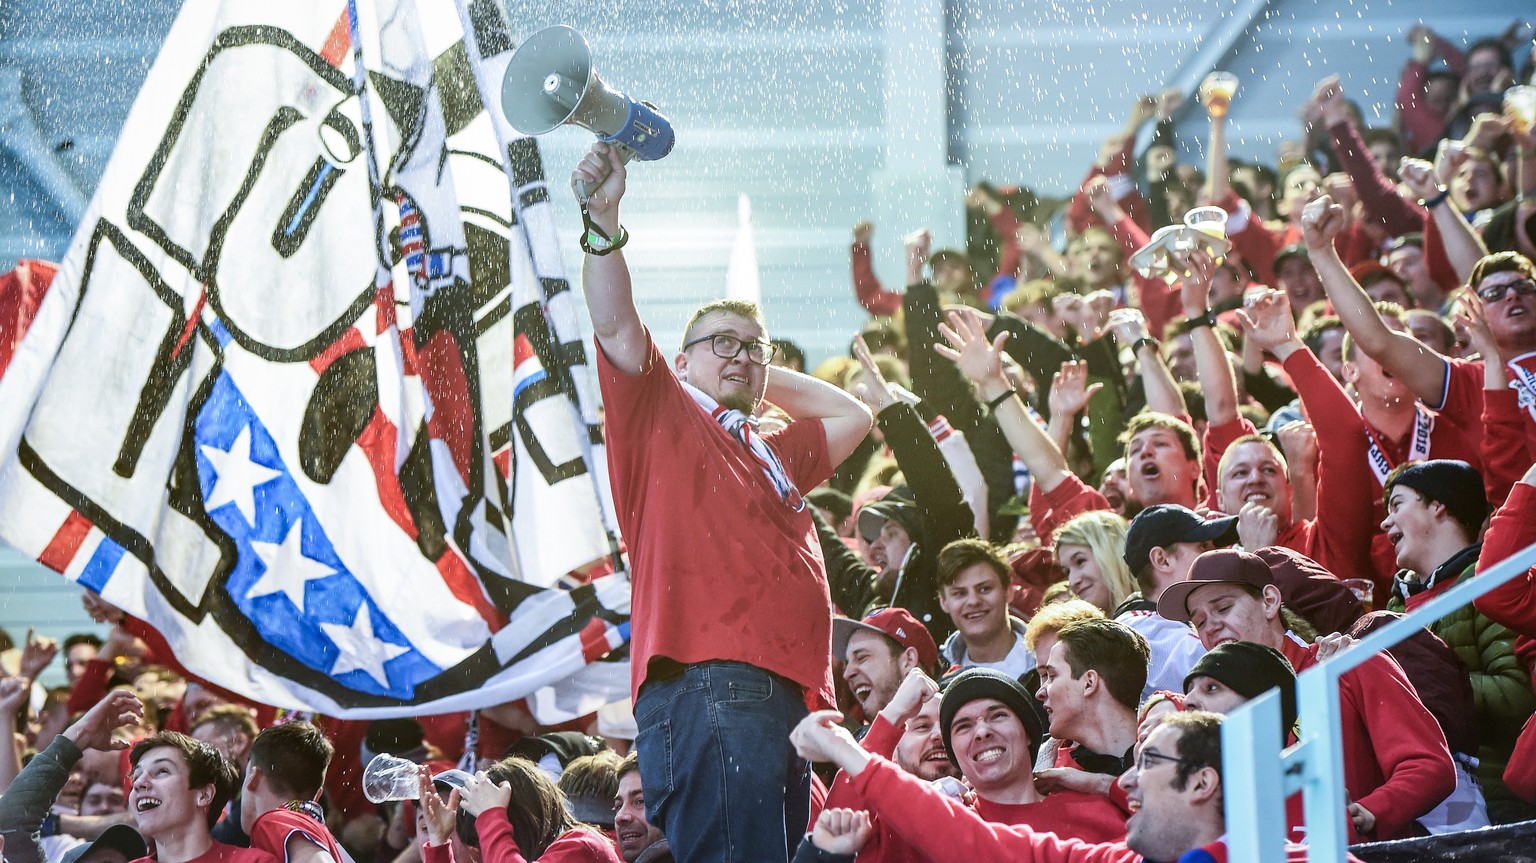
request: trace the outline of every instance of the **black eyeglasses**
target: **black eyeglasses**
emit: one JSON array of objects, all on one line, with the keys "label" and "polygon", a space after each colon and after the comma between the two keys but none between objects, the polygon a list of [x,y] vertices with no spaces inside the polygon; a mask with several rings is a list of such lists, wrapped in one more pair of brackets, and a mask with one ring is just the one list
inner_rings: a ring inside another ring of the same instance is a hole
[{"label": "black eyeglasses", "polygon": [[1487,303],[1497,302],[1505,297],[1511,290],[1519,296],[1536,296],[1536,281],[1529,279],[1525,279],[1498,285],[1480,287],[1476,292],[1481,299]]},{"label": "black eyeglasses", "polygon": [[1197,767],[1201,765],[1188,759],[1163,754],[1150,750],[1143,750],[1140,754],[1137,761],[1138,772],[1145,772],[1151,768],[1149,762],[1166,761],[1185,766]]},{"label": "black eyeglasses", "polygon": [[746,341],[725,333],[716,333],[698,338],[682,345],[684,350],[704,342],[709,342],[713,355],[723,359],[734,359],[745,349],[749,360],[756,364],[766,366],[772,361],[777,351],[776,345],[766,341]]}]

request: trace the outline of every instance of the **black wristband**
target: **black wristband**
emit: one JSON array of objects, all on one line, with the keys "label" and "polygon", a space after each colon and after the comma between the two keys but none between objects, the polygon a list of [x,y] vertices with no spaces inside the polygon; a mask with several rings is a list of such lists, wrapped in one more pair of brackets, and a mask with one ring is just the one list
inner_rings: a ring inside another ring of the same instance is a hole
[{"label": "black wristband", "polygon": [[1447,200],[1450,194],[1448,188],[1442,188],[1438,194],[1428,199],[1421,200],[1421,204],[1428,210],[1432,210]]},{"label": "black wristband", "polygon": [[1185,332],[1191,332],[1196,329],[1202,327],[1210,327],[1214,329],[1217,324],[1217,320],[1214,311],[1209,307],[1204,310],[1203,316],[1195,317],[1190,317],[1186,323],[1184,329]]},{"label": "black wristband", "polygon": [[1017,390],[1013,388],[1009,388],[1008,390],[987,402],[987,407],[989,412],[993,412],[1004,402],[1017,394]]},{"label": "black wristband", "polygon": [[1133,355],[1139,355],[1141,349],[1145,346],[1150,345],[1156,351],[1160,351],[1160,345],[1157,340],[1147,336],[1143,336],[1135,341],[1132,346]]}]

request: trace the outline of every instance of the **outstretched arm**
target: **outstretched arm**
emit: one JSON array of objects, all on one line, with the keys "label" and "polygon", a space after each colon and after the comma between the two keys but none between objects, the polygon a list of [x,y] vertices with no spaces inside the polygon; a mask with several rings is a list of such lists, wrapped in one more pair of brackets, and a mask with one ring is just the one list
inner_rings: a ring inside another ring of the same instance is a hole
[{"label": "outstretched arm", "polygon": [[934,346],[939,355],[953,361],[964,374],[977,384],[979,397],[989,403],[1001,397],[1006,396],[992,411],[1010,445],[1025,463],[1040,490],[1048,493],[1066,479],[1069,473],[1064,456],[1037,422],[1027,414],[1024,405],[1004,375],[1000,357],[1008,334],[999,334],[991,343],[987,340],[984,327],[976,313],[967,310],[950,312],[948,325],[941,325],[940,331],[950,344]]},{"label": "outstretched arm", "polygon": [[[630,274],[622,250],[602,255],[586,254],[583,263],[583,288],[597,343],[615,368],[626,374],[637,374],[644,370],[648,340],[633,298]],[[573,185],[579,180],[595,188],[586,204],[589,218],[608,237],[617,239],[620,231],[619,203],[625,191],[626,169],[614,146],[599,142],[584,157],[572,174]],[[603,179],[604,169],[610,172]]]},{"label": "outstretched arm", "polygon": [[1397,333],[1388,328],[1369,297],[1351,275],[1333,247],[1333,240],[1344,227],[1346,219],[1343,209],[1325,194],[1308,204],[1302,215],[1303,234],[1311,260],[1334,307],[1352,338],[1363,351],[1404,382],[1419,399],[1432,406],[1441,404],[1445,396],[1446,359],[1409,335]]},{"label": "outstretched arm", "polygon": [[1227,353],[1213,325],[1206,323],[1212,314],[1209,298],[1211,280],[1216,270],[1215,262],[1204,251],[1196,249],[1191,255],[1188,262],[1192,274],[1184,278],[1181,285],[1181,299],[1186,317],[1193,323],[1198,322],[1190,331],[1194,349],[1197,371],[1205,397],[1207,418],[1210,426],[1221,426],[1233,422],[1238,418],[1236,385]]}]

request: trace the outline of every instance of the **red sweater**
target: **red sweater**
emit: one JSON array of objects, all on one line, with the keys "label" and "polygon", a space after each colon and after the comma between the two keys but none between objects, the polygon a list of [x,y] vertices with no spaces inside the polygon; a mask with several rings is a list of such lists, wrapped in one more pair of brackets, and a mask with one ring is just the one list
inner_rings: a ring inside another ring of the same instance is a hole
[{"label": "red sweater", "polygon": [[[1369,840],[1395,839],[1410,836],[1414,820],[1433,809],[1454,791],[1457,778],[1442,728],[1421,701],[1399,665],[1387,655],[1378,655],[1339,678],[1344,780],[1352,799],[1376,815],[1376,830]],[[1280,648],[1298,675],[1316,663],[1316,645],[1308,645],[1287,637]]]},{"label": "red sweater", "polygon": [[[581,828],[564,833],[548,846],[536,860],[546,863],[623,863],[613,843],[594,831]],[[475,822],[481,845],[481,857],[484,863],[528,863],[513,838],[512,828],[504,808],[494,807],[481,812]],[[454,863],[451,843],[436,845],[424,843],[422,847],[423,863]]]},{"label": "red sweater", "polygon": [[[971,863],[982,860],[1006,860],[1015,863],[1142,863],[1141,855],[1127,847],[1124,840],[1098,844],[1060,837],[1025,826],[1011,826],[986,822],[973,811],[912,777],[890,762],[876,756],[853,782],[877,814],[897,825],[897,830],[933,863]],[[1201,849],[1214,861],[1228,860],[1224,841],[1220,840]],[[1305,846],[1286,843],[1287,860],[1296,863],[1307,860]]]},{"label": "red sweater", "polygon": [[[1493,515],[1485,533],[1477,567],[1480,574],[1536,541],[1536,487],[1522,482],[1514,485],[1505,503]],[[1485,594],[1473,603],[1477,611],[1521,636],[1536,638],[1536,567]]]}]

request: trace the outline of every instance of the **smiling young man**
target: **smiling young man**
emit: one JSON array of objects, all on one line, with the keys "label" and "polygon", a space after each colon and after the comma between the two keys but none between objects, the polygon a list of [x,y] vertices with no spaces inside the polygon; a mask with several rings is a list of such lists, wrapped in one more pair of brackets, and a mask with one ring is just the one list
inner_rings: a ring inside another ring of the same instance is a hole
[{"label": "smiling young man", "polygon": [[154,845],[155,853],[141,860],[164,863],[277,863],[273,855],[261,850],[231,846],[213,840],[210,830],[239,782],[234,769],[214,747],[177,732],[162,732],[136,743],[130,752],[131,780],[128,806],[143,837]]},{"label": "smiling young man", "polygon": [[1018,680],[1035,668],[1035,658],[1024,641],[1025,623],[1009,614],[1008,591],[1012,571],[998,548],[983,540],[966,539],[950,543],[939,553],[937,578],[940,606],[951,618],[956,630],[944,643],[942,654],[950,664],[963,668],[980,667],[996,669]]},{"label": "smiling young man", "polygon": [[[1421,701],[1397,662],[1379,654],[1341,677],[1339,687],[1345,783],[1352,796],[1349,813],[1352,826],[1361,838],[1381,840],[1411,836],[1414,820],[1430,812],[1456,789],[1456,775],[1442,729]],[[1236,549],[1220,549],[1200,555],[1191,566],[1188,579],[1165,590],[1159,601],[1160,614],[1171,620],[1191,622],[1207,650],[1229,642],[1252,642],[1279,650],[1299,674],[1317,662],[1318,646],[1306,644],[1287,631],[1281,616],[1281,593],[1264,558]]]},{"label": "smiling young man", "polygon": [[636,753],[630,753],[618,766],[618,789],[615,801],[614,830],[620,855],[626,863],[670,863],[672,859],[670,847],[664,834],[647,820],[643,788]]},{"label": "smiling young man", "polygon": [[1063,790],[1044,795],[1037,789],[1033,769],[1038,748],[1047,732],[1038,707],[1018,681],[990,669],[969,669],[951,680],[941,699],[939,720],[949,757],[976,793],[975,810],[987,821],[1019,825],[1091,842],[1111,841],[1124,836],[1125,815],[1106,795]]},{"label": "smiling young man", "polygon": [[[788,731],[810,708],[832,705],[830,590],[811,512],[801,495],[823,482],[870,432],[870,411],[842,390],[811,377],[769,365],[775,353],[756,305],[734,301],[710,302],[689,320],[680,348],[669,364],[639,316],[621,246],[628,240],[618,213],[627,174],[615,148],[599,142],[571,177],[593,190],[581,206],[588,230],[584,238],[583,288],[596,339],[596,368],[605,408],[608,462],[617,519],[629,546],[632,584],[632,682],[640,759],[650,822],[665,832],[679,861],[787,860],[808,821],[810,802],[810,771],[787,744]],[[759,436],[751,419],[766,399],[795,419],[786,428]],[[753,702],[750,712],[728,707],[744,700]],[[732,722],[716,721],[727,710]]]},{"label": "smiling young man", "polygon": [[[795,731],[795,743],[803,757],[834,763],[847,773],[875,816],[888,823],[932,863],[969,863],[980,860],[1025,860],[1043,863],[1136,863],[1179,860],[1204,861],[1227,860],[1226,825],[1222,802],[1221,717],[1210,713],[1190,712],[1169,715],[1147,736],[1132,767],[1120,779],[1132,809],[1124,841],[1094,844],[1033,829],[985,821],[969,808],[916,781],[890,763],[861,750],[846,731],[835,724],[836,714],[818,713],[806,718]],[[1307,846],[1286,843],[1286,860],[1297,863],[1307,860]],[[822,854],[821,860],[843,862],[853,857]]]},{"label": "smiling young man", "polygon": [[833,654],[846,662],[843,677],[867,718],[872,718],[887,705],[911,670],[920,669],[926,674],[935,674],[939,659],[938,649],[927,629],[905,608],[886,608],[872,613],[860,621],[837,617],[833,622]]},{"label": "smiling young man", "polygon": [[[1488,511],[1481,475],[1463,461],[1434,460],[1401,466],[1387,479],[1387,514],[1382,526],[1402,568],[1394,588],[1391,611],[1409,612],[1474,575],[1483,544],[1476,540]],[[1477,776],[1486,797],[1490,817],[1497,825],[1536,817],[1532,807],[1509,792],[1502,777],[1524,723],[1536,709],[1536,699],[1525,664],[1515,655],[1515,634],[1469,605],[1458,608],[1427,626],[1453,649],[1470,674],[1479,742],[1477,753]]]}]

